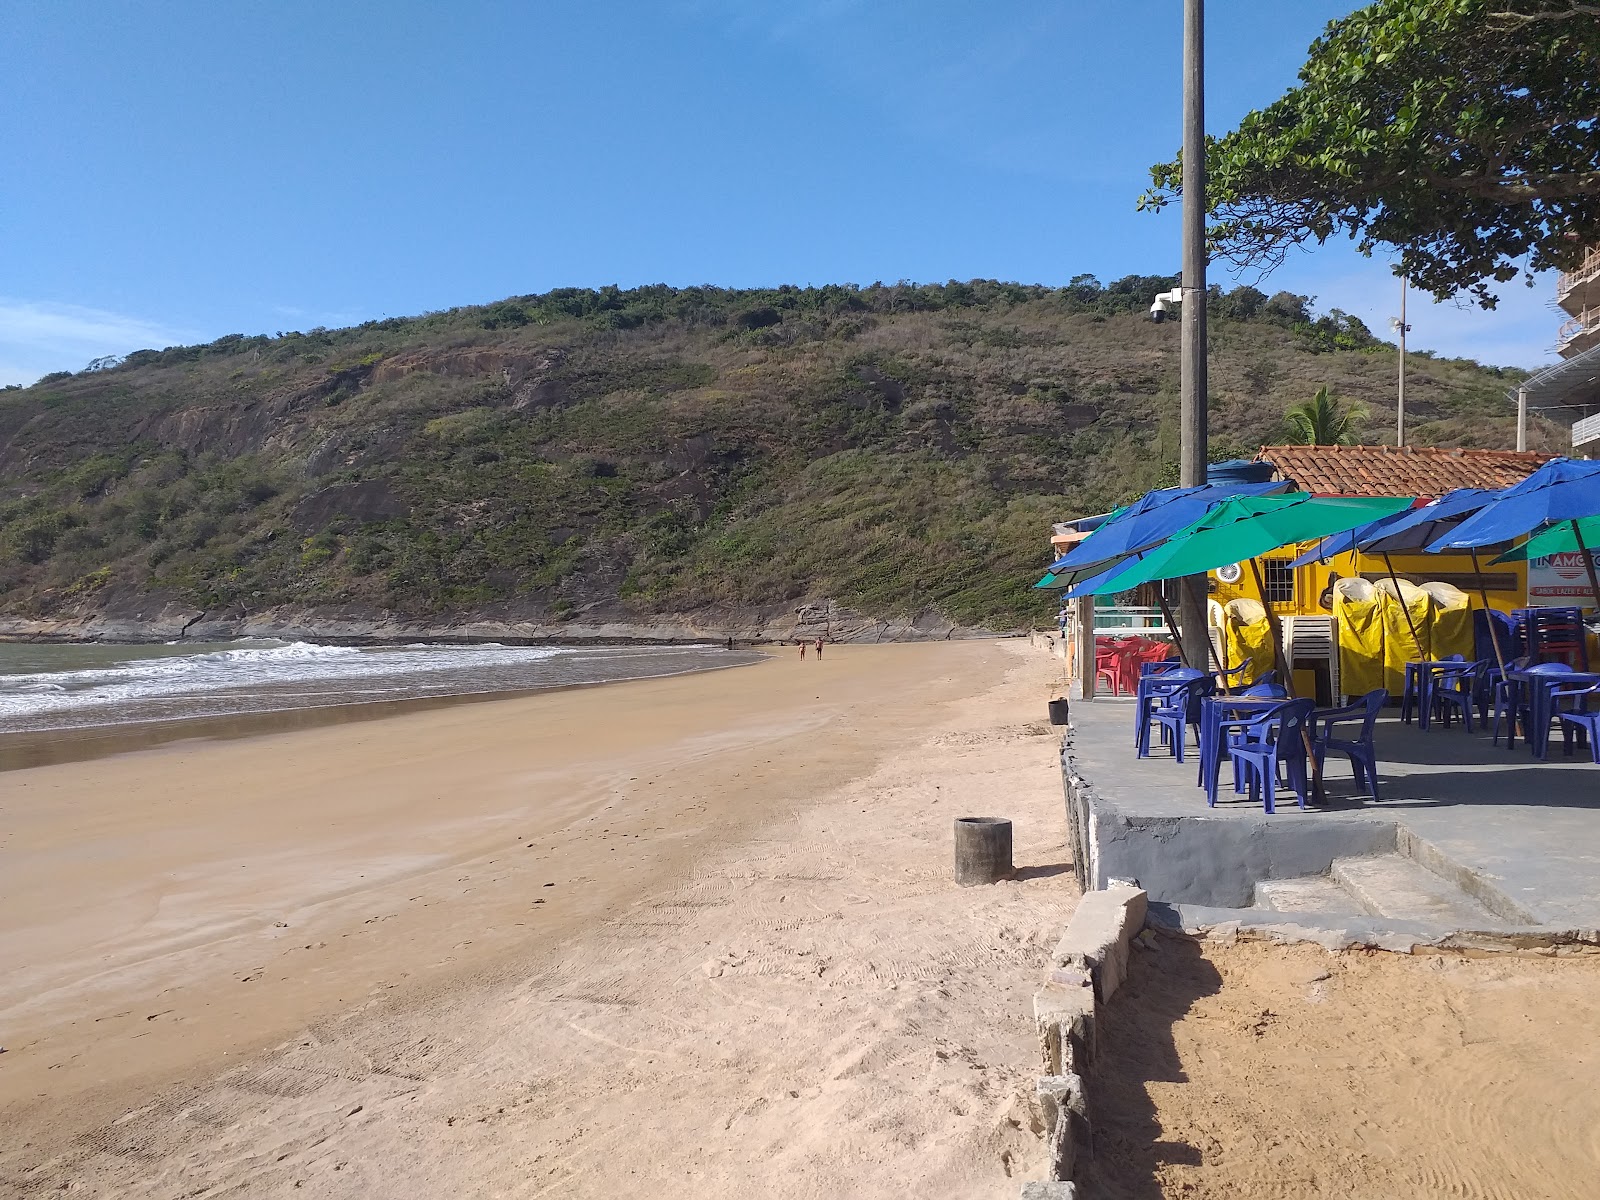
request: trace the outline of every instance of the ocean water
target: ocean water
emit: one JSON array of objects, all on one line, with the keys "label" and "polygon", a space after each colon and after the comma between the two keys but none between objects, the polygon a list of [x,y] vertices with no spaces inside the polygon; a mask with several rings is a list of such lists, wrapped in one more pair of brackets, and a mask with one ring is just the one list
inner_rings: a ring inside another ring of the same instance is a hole
[{"label": "ocean water", "polygon": [[66,645],[0,644],[0,733],[34,733],[421,698],[477,695],[670,675],[760,661],[763,654],[711,645],[669,646],[536,646],[415,644],[402,646],[351,647],[267,640],[247,640],[228,643],[153,645]]}]

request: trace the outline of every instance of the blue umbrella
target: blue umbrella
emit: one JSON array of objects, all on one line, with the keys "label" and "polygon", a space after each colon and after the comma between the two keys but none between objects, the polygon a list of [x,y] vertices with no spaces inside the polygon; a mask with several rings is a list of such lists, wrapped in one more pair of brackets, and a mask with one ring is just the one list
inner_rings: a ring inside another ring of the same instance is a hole
[{"label": "blue umbrella", "polygon": [[1405,517],[1407,513],[1398,513],[1345,532],[1321,539],[1317,544],[1294,559],[1288,566],[1296,568],[1322,562],[1339,555],[1364,549],[1363,539],[1378,536],[1386,529]]},{"label": "blue umbrella", "polygon": [[1425,548],[1434,553],[1468,549],[1510,540],[1545,525],[1600,515],[1600,462],[1553,458],[1521,482],[1495,494],[1479,511]]},{"label": "blue umbrella", "polygon": [[1303,566],[1354,551],[1382,554],[1419,549],[1438,539],[1498,494],[1490,489],[1463,488],[1450,491],[1427,504],[1412,508],[1343,534],[1331,536],[1293,561],[1290,566]]},{"label": "blue umbrella", "polygon": [[[1129,556],[1118,558],[1098,568],[1091,567],[1077,573],[1076,581],[1062,594],[1062,600],[1105,594],[1106,590],[1100,585],[1144,557],[1145,551],[1141,551]],[[1158,602],[1169,629],[1176,631],[1178,626],[1165,595],[1158,589],[1156,594]],[[1190,665],[1180,640],[1176,644],[1180,659],[1186,665]]]},{"label": "blue umbrella", "polygon": [[1519,483],[1500,492],[1461,523],[1425,548],[1430,554],[1475,548],[1509,540],[1547,526],[1570,523],[1588,573],[1596,604],[1600,607],[1600,582],[1578,527],[1579,519],[1600,515],[1600,462],[1559,458],[1550,460]]},{"label": "blue umbrella", "polygon": [[1062,600],[1073,599],[1083,596],[1101,594],[1101,584],[1120,572],[1132,562],[1138,561],[1142,554],[1127,558],[1120,558],[1091,574],[1084,574],[1062,594]]},{"label": "blue umbrella", "polygon": [[1403,512],[1359,546],[1362,551],[1382,554],[1423,548],[1437,540],[1494,499],[1499,493],[1491,489],[1461,488],[1448,492],[1429,503]]},{"label": "blue umbrella", "polygon": [[1201,518],[1217,503],[1237,496],[1260,496],[1288,490],[1288,483],[1260,483],[1256,484],[1210,484],[1193,487],[1160,489],[1149,492],[1109,519],[1048,569],[1052,575],[1104,564],[1155,545]]},{"label": "blue umbrella", "polygon": [[[1450,491],[1427,504],[1406,510],[1344,534],[1325,539],[1315,550],[1301,556],[1292,564],[1297,566],[1345,552],[1356,551],[1381,555],[1397,596],[1400,590],[1399,581],[1390,557],[1392,552],[1419,549],[1438,539],[1499,494],[1489,489],[1463,488]],[[1408,609],[1402,604],[1401,609],[1414,640],[1420,640]],[[1486,610],[1489,604],[1485,590],[1481,594]],[[1498,638],[1494,636],[1496,655],[1500,658]],[[1489,629],[1494,637],[1492,618]],[[1474,568],[1476,573],[1476,554],[1474,550]]]}]

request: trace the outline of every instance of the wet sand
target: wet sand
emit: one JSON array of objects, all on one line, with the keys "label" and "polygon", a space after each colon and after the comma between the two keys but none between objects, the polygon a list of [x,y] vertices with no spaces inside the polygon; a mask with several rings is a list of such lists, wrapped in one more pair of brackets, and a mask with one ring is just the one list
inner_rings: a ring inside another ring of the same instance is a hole
[{"label": "wet sand", "polygon": [[[1012,1196],[1039,1143],[1028,1125],[1035,1049],[1025,1013],[1043,954],[1072,908],[1075,890],[1063,856],[1059,780],[1043,704],[1050,667],[1017,643],[830,647],[826,658],[509,699],[227,741],[184,741],[129,754],[0,774],[0,1109],[0,1192],[112,1195],[610,1195],[635,1186],[666,1196],[849,1195]],[[1017,819],[1019,879],[992,888],[958,889],[950,882],[950,820],[982,808]]]},{"label": "wet sand", "polygon": [[[174,720],[158,720],[83,726],[55,730],[0,733],[0,772],[82,762],[161,747],[176,742],[226,741],[380,720],[458,706],[497,702],[529,696],[550,696],[583,688],[608,687],[627,681],[601,680],[588,682],[501,691],[413,697],[353,703],[331,703]],[[760,659],[696,668],[700,671],[731,670],[759,664]]]}]

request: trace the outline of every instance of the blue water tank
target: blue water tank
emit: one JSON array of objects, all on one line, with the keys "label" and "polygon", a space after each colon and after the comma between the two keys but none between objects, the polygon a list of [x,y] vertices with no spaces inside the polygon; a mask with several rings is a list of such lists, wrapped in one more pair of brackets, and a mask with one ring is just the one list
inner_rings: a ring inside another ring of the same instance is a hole
[{"label": "blue water tank", "polygon": [[1270,461],[1234,459],[1208,465],[1207,482],[1213,484],[1240,484],[1263,483],[1271,481],[1277,469]]}]

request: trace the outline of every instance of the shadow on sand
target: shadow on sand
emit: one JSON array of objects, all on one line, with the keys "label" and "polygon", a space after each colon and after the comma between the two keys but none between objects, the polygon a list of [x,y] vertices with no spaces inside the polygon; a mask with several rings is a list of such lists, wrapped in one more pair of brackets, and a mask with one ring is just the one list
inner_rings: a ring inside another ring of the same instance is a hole
[{"label": "shadow on sand", "polygon": [[1018,867],[1012,873],[1010,878],[1019,881],[1049,878],[1073,872],[1073,867],[1069,862],[1060,864],[1046,864]]},{"label": "shadow on sand", "polygon": [[1203,957],[1199,944],[1185,939],[1162,938],[1157,951],[1134,951],[1128,978],[1099,1018],[1097,1059],[1088,1084],[1095,1153],[1086,1178],[1093,1195],[1129,1200],[1163,1200],[1159,1177],[1163,1164],[1199,1165],[1200,1150],[1186,1143],[1161,1140],[1161,1129],[1147,1085],[1152,1082],[1188,1082],[1173,1039],[1173,1028],[1199,998],[1218,993],[1222,980],[1215,967]]}]

